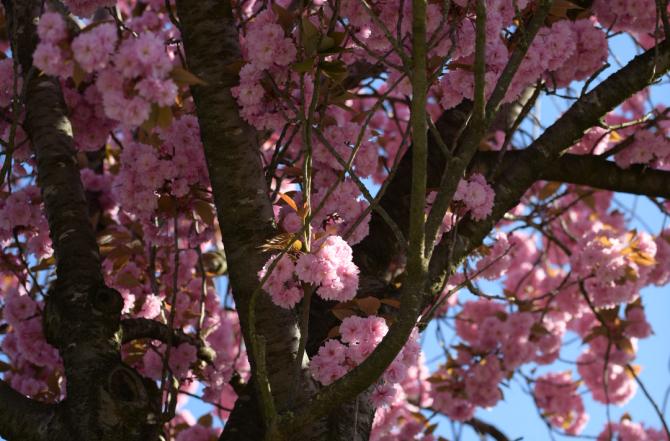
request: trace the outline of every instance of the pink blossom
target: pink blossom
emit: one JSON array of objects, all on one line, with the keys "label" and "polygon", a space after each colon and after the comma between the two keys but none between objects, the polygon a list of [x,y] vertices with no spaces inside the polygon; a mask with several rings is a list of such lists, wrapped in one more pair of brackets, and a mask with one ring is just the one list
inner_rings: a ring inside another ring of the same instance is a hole
[{"label": "pink blossom", "polygon": [[100,69],[105,68],[110,58],[110,54],[114,51],[117,38],[117,31],[114,25],[108,23],[99,25],[87,32],[82,33],[75,38],[72,43],[72,49],[75,59],[84,70],[89,73]]},{"label": "pink blossom", "polygon": [[187,343],[183,343],[170,351],[170,355],[169,366],[175,376],[180,378],[185,376],[189,369],[191,364],[197,360],[197,349],[192,345]]},{"label": "pink blossom", "polygon": [[554,426],[563,429],[568,433],[574,435],[581,433],[588,420],[581,397],[577,391],[578,384],[571,379],[570,371],[558,373],[550,373],[542,376],[536,380],[534,391],[535,400],[538,406],[549,418],[549,422]]},{"label": "pink blossom", "polygon": [[396,398],[397,392],[396,385],[389,383],[385,383],[380,385],[375,388],[370,396],[370,400],[375,407],[388,406],[392,404]]},{"label": "pink blossom", "polygon": [[468,180],[461,180],[454,196],[454,201],[462,201],[470,212],[471,217],[477,221],[483,220],[490,215],[493,207],[493,203],[495,195],[491,186],[486,181],[483,175],[477,173],[470,176]]},{"label": "pink blossom", "polygon": [[47,12],[40,16],[37,28],[37,33],[41,41],[48,43],[56,44],[67,38],[67,26],[61,14],[56,12]]}]

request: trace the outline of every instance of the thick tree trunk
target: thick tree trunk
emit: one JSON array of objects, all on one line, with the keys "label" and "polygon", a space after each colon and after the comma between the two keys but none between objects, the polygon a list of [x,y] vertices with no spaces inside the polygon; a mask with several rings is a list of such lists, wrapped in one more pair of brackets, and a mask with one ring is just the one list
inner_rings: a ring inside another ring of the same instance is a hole
[{"label": "thick tree trunk", "polygon": [[[9,15],[9,30],[16,29],[12,37],[14,55],[19,59],[26,87],[25,102],[26,117],[24,125],[36,155],[38,181],[49,225],[57,266],[57,279],[47,295],[44,313],[45,336],[48,342],[57,348],[63,360],[67,382],[67,398],[54,408],[46,425],[41,421],[34,422],[34,432],[20,439],[77,440],[151,440],[157,438],[159,427],[159,397],[154,383],[144,379],[133,369],[122,363],[120,355],[120,315],[123,304],[120,293],[103,285],[98,247],[88,214],[88,207],[79,174],[79,167],[73,145],[72,131],[58,81],[32,69],[32,56],[37,39],[35,25],[42,3],[36,0],[4,1]],[[44,406],[24,404],[24,408],[44,412]]]}]

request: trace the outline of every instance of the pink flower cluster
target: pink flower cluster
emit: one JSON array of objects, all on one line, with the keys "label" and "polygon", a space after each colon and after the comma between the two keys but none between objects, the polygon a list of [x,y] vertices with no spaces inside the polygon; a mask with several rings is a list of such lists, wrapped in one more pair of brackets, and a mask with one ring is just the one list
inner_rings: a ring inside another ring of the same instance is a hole
[{"label": "pink flower cluster", "polygon": [[[382,340],[388,331],[388,326],[383,318],[375,316],[365,317],[351,316],[344,319],[340,327],[341,342],[334,339],[327,340],[310,362],[310,371],[313,377],[322,384],[328,385],[344,375],[350,370],[364,361]],[[407,377],[409,368],[416,364],[420,351],[420,347],[418,343],[418,331],[415,330],[404,347],[383,374],[381,383],[377,385],[370,398],[376,407],[393,404],[399,389],[396,385],[403,382]]]},{"label": "pink flower cluster", "polygon": [[625,336],[635,338],[646,338],[650,336],[652,332],[651,326],[648,322],[646,316],[645,311],[641,304],[631,304],[626,307],[625,314],[626,319],[624,333]]},{"label": "pink flower cluster", "polygon": [[87,73],[91,73],[97,70],[103,69],[108,65],[111,55],[115,50],[118,39],[117,30],[113,24],[109,23],[105,23],[94,27],[88,31],[80,34],[73,39],[71,46],[74,58],[81,68]]},{"label": "pink flower cluster", "polygon": [[608,423],[598,437],[596,441],[606,441],[610,440],[623,441],[669,441],[668,437],[663,431],[651,428],[646,428],[641,424],[633,422],[626,418],[624,418],[620,423]]},{"label": "pink flower cluster", "polygon": [[228,408],[232,408],[232,403],[236,399],[236,395],[228,383],[236,370],[246,381],[250,369],[242,341],[239,319],[236,313],[228,311],[221,311],[216,314],[212,314],[209,323],[206,340],[208,345],[215,351],[216,355],[213,366],[207,366],[204,370],[206,388],[203,393],[203,398],[208,401],[230,403]]},{"label": "pink flower cluster", "polygon": [[62,87],[64,97],[67,105],[70,110],[69,118],[72,125],[75,143],[75,147],[81,151],[95,151],[101,149],[106,143],[110,131],[114,128],[116,124],[106,116],[102,106],[102,98],[97,88],[93,84],[80,93],[76,88]]},{"label": "pink flower cluster", "polygon": [[588,130],[580,140],[570,149],[570,153],[577,154],[584,154],[599,155],[608,150],[610,142],[610,136],[608,131],[600,127],[595,127]]},{"label": "pink flower cluster", "polygon": [[[344,182],[340,183],[335,191],[331,193],[325,201],[322,200],[327,196],[329,185],[324,182],[323,186],[319,185],[318,190],[313,193],[312,204],[316,207],[324,203],[320,213],[315,216],[312,223],[314,228],[318,230],[323,228],[323,224],[332,213],[336,213],[342,222],[337,225],[338,234],[343,235],[348,232],[364,213],[369,205],[367,201],[362,200],[360,191],[357,186],[351,179],[347,178]],[[368,235],[369,229],[370,214],[368,213],[348,238],[347,241],[352,246],[361,241],[364,237]],[[330,175],[328,170],[324,170],[316,177],[319,181],[324,178],[324,175]]]},{"label": "pink flower cluster", "polygon": [[123,209],[134,214],[141,219],[148,219],[153,214],[157,207],[157,190],[162,187],[166,179],[172,176],[174,170],[170,161],[161,159],[156,148],[150,145],[137,142],[130,142],[124,145],[124,149],[121,154],[121,169],[114,182],[113,190]]},{"label": "pink flower cluster", "polygon": [[477,406],[490,407],[494,405],[503,397],[498,384],[504,379],[504,373],[499,360],[494,355],[478,358],[474,358],[462,351],[457,360],[458,366],[446,367],[433,375],[434,387],[431,391],[433,402],[433,407],[446,415],[450,418],[457,421],[465,421],[472,418]]},{"label": "pink flower cluster", "polygon": [[275,129],[280,130],[286,119],[279,111],[283,108],[271,99],[261,84],[261,80],[270,76],[276,84],[281,85],[286,80],[288,72],[287,66],[295,60],[297,51],[292,39],[286,36],[284,30],[277,22],[277,18],[273,10],[269,8],[254,17],[252,22],[248,25],[246,34],[241,43],[247,63],[240,72],[240,85],[231,89],[241,108],[241,114],[252,125],[260,129]]},{"label": "pink flower cluster", "polygon": [[[575,21],[562,20],[540,30],[528,50],[505,96],[505,103],[514,100],[529,85],[543,77],[554,87],[567,87],[572,81],[586,79],[606,62],[608,54],[608,47],[605,32],[595,27],[591,20],[584,19]],[[487,24],[486,68],[485,81],[485,97],[489,97],[509,58],[509,51],[498,34],[512,16],[514,10],[509,1],[500,1],[501,15]],[[460,68],[461,65],[471,66],[474,62],[474,55],[471,50],[453,62],[454,67],[440,80],[439,89],[441,96],[440,104],[446,109],[456,106],[463,98],[472,99],[474,91],[474,76],[471,70]],[[465,29],[471,28],[465,24]]]},{"label": "pink flower cluster", "polygon": [[[352,30],[356,32],[356,37],[365,44],[368,49],[378,53],[383,53],[392,48],[391,44],[385,35],[381,27],[375,23],[360,2],[353,0],[346,0],[341,2],[339,14],[346,16],[350,23]],[[383,8],[379,8],[374,12],[378,17],[380,22],[387,26],[388,29],[395,29],[399,26],[403,35],[408,31],[409,25],[408,17],[411,17],[411,10],[406,2],[404,4],[397,0],[393,0],[385,3]],[[401,11],[405,13],[403,21],[398,25]],[[397,61],[397,55],[393,54],[394,61]],[[361,57],[364,53],[361,49]]]},{"label": "pink flower cluster", "polygon": [[27,185],[8,194],[0,195],[0,241],[14,240],[14,231],[25,239],[25,251],[40,259],[52,254],[51,243],[48,232],[48,225],[41,208],[41,199],[38,187],[34,185]]},{"label": "pink flower cluster", "polygon": [[10,232],[17,227],[29,227],[40,224],[42,217],[40,202],[39,189],[35,186],[27,186],[8,195],[4,200],[0,200],[0,231]]},{"label": "pink flower cluster", "polygon": [[607,62],[608,54],[608,44],[606,35],[604,31],[595,27],[593,22],[588,19],[571,22],[572,41],[576,42],[576,49],[563,63],[561,67],[550,72],[546,75],[548,83],[556,87],[566,87],[573,81],[578,81],[587,79]]},{"label": "pink flower cluster", "polygon": [[513,247],[508,238],[507,234],[501,232],[496,234],[494,238],[494,242],[492,246],[486,249],[486,253],[483,258],[478,261],[476,267],[478,275],[489,280],[494,280],[499,278],[506,273],[513,263],[512,257],[510,253]]},{"label": "pink flower cluster", "polygon": [[46,12],[40,18],[37,28],[37,32],[40,40],[33,54],[33,62],[35,66],[47,74],[66,78],[72,76],[74,69],[74,64],[72,60],[71,55],[63,46],[66,46],[68,36],[67,29],[65,22],[61,15],[55,12]]},{"label": "pink flower cluster", "polygon": [[426,381],[429,377],[429,373],[425,363],[424,355],[420,354],[415,364],[409,367],[405,379],[400,383],[396,384],[395,400],[388,404],[377,408],[370,437],[372,441],[418,440],[423,441],[436,441],[430,427],[430,423],[417,417],[420,411],[419,404],[424,407],[428,407],[433,403],[429,395],[431,384]]},{"label": "pink flower cluster", "polygon": [[128,126],[137,126],[143,123],[149,117],[152,105],[168,107],[174,104],[178,90],[176,85],[168,76],[172,68],[172,61],[165,49],[164,41],[159,35],[146,31],[135,38],[124,40],[112,58],[112,63],[105,69],[99,72],[96,84],[102,95],[104,108],[107,116]]},{"label": "pink flower cluster", "polygon": [[47,12],[41,16],[38,25],[38,34],[40,41],[33,55],[34,64],[47,74],[58,76],[64,79],[73,75],[75,63],[83,70],[88,73],[105,68],[109,62],[111,55],[115,50],[118,37],[116,26],[110,23],[100,24],[85,30],[74,38],[70,44],[66,25],[62,16],[55,12]]},{"label": "pink flower cluster", "polygon": [[[302,298],[303,292],[299,282],[311,284],[317,287],[316,293],[325,300],[348,301],[355,297],[358,286],[358,269],[352,260],[353,256],[351,248],[340,236],[328,236],[313,243],[314,251],[309,253],[303,253],[294,261],[293,257],[287,254],[280,257],[276,265],[265,283],[264,288],[270,295],[274,303],[285,308],[291,308]],[[271,257],[259,273],[259,279],[264,278],[270,266],[277,256]]]},{"label": "pink flower cluster", "polygon": [[657,21],[657,12],[655,0],[595,0],[593,4],[593,9],[595,13],[602,25],[615,31],[629,31],[642,33],[653,32]]},{"label": "pink flower cluster", "polygon": [[209,187],[209,179],[207,166],[205,160],[203,147],[201,142],[199,125],[197,119],[194,115],[184,115],[176,119],[167,127],[158,131],[159,137],[164,142],[160,148],[161,152],[170,162],[172,170],[169,180],[171,193],[178,198],[186,195],[192,187],[205,188]]},{"label": "pink flower cluster", "polygon": [[640,233],[633,237],[629,235],[618,235],[606,230],[586,237],[585,246],[572,256],[571,265],[576,276],[584,280],[586,289],[595,307],[610,307],[622,303],[628,303],[634,301],[639,295],[639,290],[651,282],[649,278],[655,265],[656,243],[652,237],[645,233]]},{"label": "pink flower cluster", "polygon": [[105,114],[110,118],[128,126],[139,126],[149,117],[152,105],[168,107],[174,104],[178,90],[176,85],[168,76],[172,68],[172,61],[159,34],[146,31],[135,38],[129,37],[118,44],[118,33],[114,24],[106,23],[90,27],[74,38],[70,45],[63,17],[56,13],[46,13],[41,17],[38,27],[40,41],[33,56],[35,65],[46,73],[66,79],[74,75],[75,64],[88,74],[99,73],[95,84],[101,94]]},{"label": "pink flower cluster", "polygon": [[554,361],[558,356],[561,340],[566,330],[563,316],[559,313],[549,313],[542,316],[537,313],[525,312],[505,312],[503,305],[486,299],[482,299],[475,301],[470,301],[465,303],[456,323],[456,330],[459,336],[477,352],[488,352],[495,351],[499,352],[504,361],[504,367],[508,370],[513,370],[524,363],[535,361],[545,364]]},{"label": "pink flower cluster", "polygon": [[582,399],[580,395],[577,391],[578,387],[578,383],[572,380],[570,371],[556,373],[549,373],[537,378],[533,392],[536,403],[548,420],[552,425],[565,431],[566,433],[574,435],[581,433],[583,429],[588,421],[588,416],[585,411]]},{"label": "pink flower cluster", "polygon": [[114,181],[114,191],[123,209],[146,221],[156,211],[159,192],[168,191],[175,197],[185,197],[193,187],[206,187],[209,181],[196,118],[190,114],[175,120],[170,127],[159,131],[159,138],[164,142],[158,146],[133,142],[127,143],[121,154],[121,169]]},{"label": "pink flower cluster", "polygon": [[[334,112],[336,118],[341,119],[336,124],[327,126],[323,131],[324,136],[327,140],[329,145],[339,156],[344,162],[349,162],[354,152],[354,148],[357,148],[353,163],[354,170],[359,178],[368,177],[376,171],[378,156],[375,145],[369,141],[371,136],[368,129],[362,131],[363,125],[346,120],[344,112]],[[314,146],[314,158],[320,168],[330,168],[337,172],[342,172],[343,168],[327,146],[318,140]],[[360,135],[361,140],[360,145],[356,145]]]},{"label": "pink flower cluster", "polygon": [[[43,333],[41,309],[42,305],[33,299],[26,293],[17,287],[3,286],[4,296],[4,312],[3,317],[10,326],[11,332],[5,335],[0,342],[0,349],[11,361],[14,368],[5,374],[4,379],[15,389],[22,394],[32,397],[43,395],[50,390],[49,377],[55,376],[55,371],[62,370],[62,363],[57,350],[47,343]],[[49,398],[53,400],[60,398],[58,391],[51,391],[58,394]]]},{"label": "pink flower cluster", "polygon": [[[274,303],[284,308],[291,308],[297,304],[303,296],[303,291],[299,284],[299,281],[295,278],[296,265],[292,257],[288,254],[285,254],[279,258],[274,268],[270,273],[263,287],[265,291],[269,294]],[[262,279],[267,273],[271,264],[277,259],[277,255],[273,255],[268,261],[259,273],[259,279]]]},{"label": "pink flower cluster", "polygon": [[[584,383],[591,392],[593,399],[601,403],[622,405],[629,401],[635,394],[638,386],[627,370],[626,365],[634,359],[634,353],[624,351],[609,343],[605,337],[597,337],[589,342],[589,346],[577,359],[578,371]],[[635,351],[635,339],[631,339],[631,343]],[[604,365],[607,354],[607,366]],[[607,383],[607,389],[604,388]]]},{"label": "pink flower cluster", "polygon": [[552,362],[558,357],[562,338],[566,330],[563,315],[551,313],[547,314],[541,320],[537,313],[523,312],[507,313],[503,304],[483,299],[476,301],[466,302],[456,320],[456,331],[465,344],[457,346],[457,357],[451,360],[434,375],[437,386],[431,392],[434,402],[434,407],[444,412],[451,418],[462,421],[471,418],[477,406],[490,407],[496,404],[502,397],[498,387],[500,381],[522,364],[533,361],[544,364]]},{"label": "pink flower cluster", "polygon": [[170,351],[170,356],[168,364],[173,374],[178,378],[184,378],[186,377],[191,365],[197,360],[197,350],[193,345],[186,343],[182,343]]},{"label": "pink flower cluster", "polygon": [[113,210],[116,205],[116,201],[113,196],[111,191],[112,183],[112,177],[108,174],[98,174],[89,168],[84,168],[80,170],[80,175],[85,192],[93,193],[102,211]]},{"label": "pink flower cluster", "polygon": [[634,164],[648,164],[654,168],[667,169],[670,167],[670,140],[665,134],[648,130],[639,130],[635,132],[632,144],[622,150],[615,155],[616,163],[623,168],[627,168]]},{"label": "pink flower cluster", "polygon": [[665,228],[657,237],[655,241],[657,251],[655,257],[657,263],[650,275],[650,281],[658,286],[663,286],[670,281],[670,228]]},{"label": "pink flower cluster", "polygon": [[463,203],[473,220],[480,221],[486,218],[491,214],[494,202],[495,194],[492,188],[486,181],[483,175],[476,173],[471,175],[468,179],[462,179],[459,183],[457,190],[453,197],[454,201],[459,201]]},{"label": "pink flower cluster", "polygon": [[342,302],[351,300],[355,297],[358,287],[358,268],[353,262],[353,255],[352,250],[348,243],[339,236],[328,236],[322,242],[313,244],[316,249],[314,252],[300,255],[296,265],[296,275],[304,282],[318,286],[317,293],[326,300],[334,300]]}]

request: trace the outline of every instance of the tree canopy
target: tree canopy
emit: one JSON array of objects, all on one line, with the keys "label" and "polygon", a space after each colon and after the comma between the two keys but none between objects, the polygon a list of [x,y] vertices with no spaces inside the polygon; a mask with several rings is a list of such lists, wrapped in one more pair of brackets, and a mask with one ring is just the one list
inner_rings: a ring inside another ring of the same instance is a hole
[{"label": "tree canopy", "polygon": [[[10,441],[445,440],[433,419],[436,414],[496,441],[510,440],[493,421],[481,421],[474,413],[504,400],[502,388],[514,379],[523,381],[550,433],[608,441],[670,441],[663,410],[638,376],[637,343],[652,334],[641,289],[670,283],[670,229],[640,231],[614,203],[615,192],[645,196],[664,217],[670,208],[670,121],[668,117],[670,54],[668,0],[1,0],[0,27],[0,436]],[[659,418],[643,422],[627,416],[584,432],[589,416],[585,394],[606,408],[627,403],[637,392],[647,397]],[[442,339],[440,365],[429,370],[420,335],[431,325],[449,328],[453,338]],[[564,109],[549,125],[537,117],[537,106],[551,97]],[[565,343],[576,338],[583,345],[568,369],[556,365]],[[622,64],[616,39],[633,41],[638,55]],[[211,411],[196,420],[188,411],[187,400],[203,401]]]}]

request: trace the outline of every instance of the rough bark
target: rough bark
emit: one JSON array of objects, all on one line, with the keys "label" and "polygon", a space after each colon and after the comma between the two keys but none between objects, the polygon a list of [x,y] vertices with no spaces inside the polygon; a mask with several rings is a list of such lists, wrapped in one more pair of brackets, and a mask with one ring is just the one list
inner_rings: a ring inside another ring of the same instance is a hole
[{"label": "rough bark", "polygon": [[[250,300],[259,283],[257,274],[269,257],[258,249],[276,233],[273,211],[259,153],[258,134],[241,118],[236,102],[231,93],[231,88],[239,83],[238,74],[230,67],[241,60],[237,28],[229,2],[222,0],[179,0],[176,6],[182,30],[188,68],[208,84],[192,87],[219,223],[221,228],[231,286],[248,349],[258,338],[265,341],[268,380],[277,411],[286,411],[299,404],[306,398],[309,383],[304,381],[296,360],[300,335],[295,312],[275,306],[264,292],[260,293],[255,310],[256,336],[249,333]],[[250,439],[233,424],[229,424],[223,435],[224,439]],[[252,350],[248,350],[252,366],[258,365]]]},{"label": "rough bark", "polygon": [[54,417],[57,406],[44,404],[29,399],[15,391],[9,385],[0,379],[0,436],[8,440],[38,441],[46,440],[49,432],[48,426],[50,422]]}]

